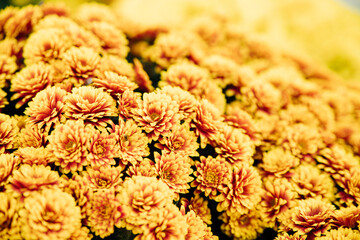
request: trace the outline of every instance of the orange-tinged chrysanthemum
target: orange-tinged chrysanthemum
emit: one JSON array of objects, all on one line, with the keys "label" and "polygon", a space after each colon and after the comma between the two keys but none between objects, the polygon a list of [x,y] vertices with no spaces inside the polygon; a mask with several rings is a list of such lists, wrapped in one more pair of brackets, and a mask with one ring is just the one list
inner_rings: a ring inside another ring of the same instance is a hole
[{"label": "orange-tinged chrysanthemum", "polygon": [[91,23],[87,26],[100,40],[103,49],[105,53],[119,56],[121,58],[125,58],[127,55],[129,51],[128,42],[125,35],[124,34],[120,29],[113,25],[109,23],[103,21],[101,22],[96,21]]},{"label": "orange-tinged chrysanthemum", "polygon": [[261,200],[261,184],[262,184],[260,176],[255,167],[247,165],[241,166],[234,166],[234,168],[231,181],[224,195],[226,199],[221,199],[216,209],[219,211],[225,210],[230,213],[239,212],[237,213],[243,214],[254,208]]},{"label": "orange-tinged chrysanthemum", "polygon": [[335,211],[332,217],[331,225],[337,228],[343,227],[357,229],[360,224],[360,207],[352,205],[353,206],[347,207],[341,207],[340,209],[336,210]]},{"label": "orange-tinged chrysanthemum", "polygon": [[287,233],[281,233],[283,234],[278,234],[278,236],[273,240],[305,240],[306,238],[306,236],[296,235],[290,235]]},{"label": "orange-tinged chrysanthemum", "polygon": [[252,141],[249,136],[245,134],[240,130],[227,125],[224,125],[221,129],[218,135],[215,139],[215,150],[217,154],[224,158],[233,165],[239,164],[240,163],[244,163],[252,165],[253,163],[252,155],[254,154],[254,145]]},{"label": "orange-tinged chrysanthemum", "polygon": [[149,139],[153,140],[157,140],[161,134],[167,134],[174,125],[179,123],[179,116],[178,111],[179,107],[177,103],[169,96],[165,94],[157,93],[143,93],[143,100],[140,105],[138,109],[135,109],[134,118],[137,124],[145,130]]},{"label": "orange-tinged chrysanthemum", "polygon": [[17,69],[18,67],[16,63],[16,59],[15,57],[11,57],[7,55],[3,54],[0,54],[0,88],[2,88],[6,86],[6,81],[10,80],[12,78],[13,74]]},{"label": "orange-tinged chrysanthemum", "polygon": [[138,162],[144,157],[149,155],[148,139],[146,136],[133,120],[128,120],[124,121],[119,118],[119,125],[114,125],[112,130],[114,135],[116,139],[116,143],[118,150],[116,156],[120,158],[121,164],[125,166],[129,163],[132,165],[134,165]]},{"label": "orange-tinged chrysanthemum", "polygon": [[9,149],[13,148],[16,140],[16,137],[19,131],[19,129],[17,125],[17,121],[9,116],[5,114],[0,113],[0,153],[4,153],[7,149]]},{"label": "orange-tinged chrysanthemum", "polygon": [[23,164],[34,165],[42,165],[46,166],[51,164],[52,163],[54,159],[53,159],[52,155],[47,148],[44,148],[43,146],[38,148],[32,147],[22,147],[17,149],[14,153],[14,155],[18,157],[18,159],[19,163]]},{"label": "orange-tinged chrysanthemum", "polygon": [[72,93],[66,96],[65,103],[65,107],[64,112],[66,117],[72,119],[80,119],[95,126],[100,126],[105,127],[107,123],[111,123],[110,116],[114,116],[116,112],[116,103],[114,99],[107,93],[100,89],[89,86],[83,86],[81,87],[72,89]]},{"label": "orange-tinged chrysanthemum", "polygon": [[120,167],[102,166],[98,167],[92,168],[87,168],[87,170],[83,172],[83,176],[85,180],[89,183],[89,187],[93,189],[95,191],[107,189],[118,189],[122,181],[121,176],[122,178],[122,174],[121,171],[124,170]]},{"label": "orange-tinged chrysanthemum", "polygon": [[134,58],[133,61],[134,65],[135,79],[136,84],[138,85],[140,90],[143,92],[150,92],[154,91],[154,87],[152,86],[152,82],[147,72],[145,71],[143,66],[141,62],[136,58]]},{"label": "orange-tinged chrysanthemum", "polygon": [[195,178],[191,185],[192,187],[196,187],[195,192],[199,193],[204,192],[205,196],[209,196],[212,200],[215,198],[223,193],[225,188],[231,183],[231,168],[230,164],[226,162],[224,158],[218,157],[214,158],[210,156],[206,158],[204,156],[200,156],[200,162],[195,162],[196,170],[194,173]]},{"label": "orange-tinged chrysanthemum", "polygon": [[64,109],[65,96],[68,95],[66,91],[58,87],[48,87],[37,94],[29,103],[29,107],[26,108],[24,113],[29,116],[27,121],[33,124],[35,124],[40,128],[46,125],[46,129],[49,129],[57,124],[61,123],[65,119],[63,115]]},{"label": "orange-tinged chrysanthemum", "polygon": [[44,146],[47,140],[48,134],[48,132],[43,129],[40,129],[37,125],[27,124],[26,124],[24,128],[23,127],[18,135],[17,143],[17,147],[33,147],[38,148]]},{"label": "orange-tinged chrysanthemum", "polygon": [[176,87],[166,86],[157,92],[162,93],[169,95],[172,99],[178,103],[179,107],[179,111],[180,119],[186,121],[190,121],[194,118],[197,105],[198,105],[198,101],[197,100],[193,95],[186,91],[178,87]]},{"label": "orange-tinged chrysanthemum", "polygon": [[59,174],[55,171],[51,170],[49,166],[45,167],[44,165],[35,165],[29,166],[31,165],[24,164],[19,167],[19,169],[13,171],[13,173],[10,179],[10,184],[7,186],[8,190],[13,192],[18,195],[22,197],[28,197],[32,192],[36,192],[43,189],[48,188],[52,188],[59,184]]},{"label": "orange-tinged chrysanthemum", "polygon": [[261,216],[260,212],[254,209],[248,212],[250,213],[243,214],[236,212],[230,214],[227,212],[222,213],[219,218],[224,222],[221,226],[221,229],[226,235],[235,239],[255,239],[264,231],[265,227],[264,221]]},{"label": "orange-tinged chrysanthemum", "polygon": [[311,165],[306,164],[302,164],[294,170],[291,177],[291,181],[295,184],[295,189],[299,195],[305,197],[303,198],[308,198],[320,196],[325,199],[332,201],[335,199],[335,195],[336,191],[335,185],[330,175],[321,171],[318,167]]},{"label": "orange-tinged chrysanthemum", "polygon": [[58,189],[45,189],[39,192],[35,192],[29,196],[24,201],[24,207],[19,210],[19,223],[21,227],[21,234],[24,239],[68,239],[76,230],[81,228],[81,221],[80,208],[76,206],[74,198],[67,193],[65,193]]},{"label": "orange-tinged chrysanthemum", "polygon": [[186,217],[186,221],[188,226],[187,233],[185,237],[185,239],[193,240],[204,239],[206,232],[207,225],[206,227],[206,225],[198,215],[192,210],[191,210],[184,216]]},{"label": "orange-tinged chrysanthemum", "polygon": [[264,186],[264,192],[263,190],[261,205],[265,211],[266,216],[271,220],[282,214],[290,208],[292,208],[295,204],[295,199],[297,195],[292,186],[286,179],[279,178],[271,179],[265,181]]},{"label": "orange-tinged chrysanthemum", "polygon": [[210,76],[207,70],[192,63],[188,62],[183,62],[171,65],[167,70],[161,73],[161,80],[159,83],[159,87],[164,87],[168,85],[180,87],[182,89],[187,91],[196,96],[200,96],[205,86],[204,87],[205,82],[209,80]]},{"label": "orange-tinged chrysanthemum", "polygon": [[20,99],[14,107],[19,108],[27,102],[31,100],[38,92],[44,89],[48,86],[51,85],[54,79],[54,70],[51,65],[47,65],[41,62],[34,64],[30,65],[20,70],[14,77],[11,81],[10,91],[15,93],[11,98],[11,100]]},{"label": "orange-tinged chrysanthemum", "polygon": [[54,130],[49,137],[49,142],[48,147],[50,152],[54,155],[55,159],[55,165],[60,166],[63,172],[65,173],[78,171],[82,171],[83,167],[89,164],[89,160],[87,159],[89,142],[89,134],[94,131],[91,127],[85,125],[82,120],[74,121],[69,120],[64,124],[59,124]]},{"label": "orange-tinged chrysanthemum", "polygon": [[76,20],[82,24],[85,25],[95,22],[106,22],[112,24],[113,24],[117,23],[118,18],[115,13],[114,13],[110,7],[104,4],[95,2],[91,2],[89,3],[85,3],[83,4],[77,9],[76,14]]},{"label": "orange-tinged chrysanthemum", "polygon": [[114,157],[117,156],[117,152],[118,150],[116,144],[116,137],[114,134],[110,134],[105,130],[103,131],[94,131],[91,136],[89,140],[89,153],[87,157],[90,162],[91,166],[100,166],[104,165],[106,166],[111,165],[115,165],[115,162]]},{"label": "orange-tinged chrysanthemum", "polygon": [[26,65],[30,65],[39,62],[51,63],[55,63],[56,60],[60,60],[67,49],[71,47],[71,42],[69,38],[65,35],[63,31],[57,28],[48,28],[46,29],[41,29],[31,34],[27,40],[24,46],[23,53],[24,60]]},{"label": "orange-tinged chrysanthemum", "polygon": [[17,223],[16,215],[18,210],[19,205],[20,205],[18,201],[13,195],[6,192],[0,192],[0,238],[3,239],[21,239],[19,226]]},{"label": "orange-tinged chrysanthemum", "polygon": [[4,26],[5,35],[8,37],[17,38],[23,37],[30,33],[39,20],[43,17],[42,9],[38,6],[30,5],[27,6],[22,8],[15,12],[15,14],[9,19],[6,22]]},{"label": "orange-tinged chrysanthemum", "polygon": [[2,189],[7,183],[8,178],[9,178],[14,170],[18,163],[17,159],[11,154],[0,154],[0,189]]},{"label": "orange-tinged chrysanthemum", "polygon": [[210,209],[208,206],[208,200],[207,200],[199,195],[200,194],[195,194],[193,198],[192,196],[189,202],[188,208],[196,213],[196,215],[200,217],[202,220],[204,222],[209,225],[213,224],[212,223],[211,218],[212,217],[211,214]]},{"label": "orange-tinged chrysanthemum", "polygon": [[236,105],[228,104],[226,110],[226,114],[224,117],[224,122],[233,127],[236,128],[240,129],[253,140],[257,140],[255,135],[256,131],[255,122],[253,118],[252,118],[250,114],[243,110],[239,107],[236,107]]},{"label": "orange-tinged chrysanthemum", "polygon": [[164,135],[159,139],[159,143],[156,143],[155,146],[160,149],[165,153],[173,152],[180,155],[193,156],[199,156],[197,149],[199,148],[199,144],[197,142],[197,138],[192,130],[191,132],[188,124],[184,123],[183,125],[178,124],[174,126],[168,134]]},{"label": "orange-tinged chrysanthemum", "polygon": [[65,52],[63,56],[63,60],[66,66],[65,74],[67,78],[71,80],[74,85],[78,87],[82,85],[90,78],[96,75],[96,73],[98,70],[98,65],[100,61],[100,55],[91,48],[82,46],[78,48],[76,47],[72,47]]},{"label": "orange-tinged chrysanthemum", "polygon": [[299,159],[293,155],[290,151],[286,150],[285,150],[281,147],[276,147],[272,149],[271,148],[268,152],[264,152],[263,154],[262,163],[258,165],[261,168],[265,171],[266,175],[273,175],[277,177],[280,177],[286,175],[290,170],[291,169],[295,167],[299,164]]},{"label": "orange-tinged chrysanthemum", "polygon": [[217,108],[222,115],[225,111],[226,105],[226,98],[222,91],[222,89],[218,84],[213,81],[208,81],[206,84],[206,86],[202,92],[202,93],[200,97],[207,100]]},{"label": "orange-tinged chrysanthemum", "polygon": [[162,208],[157,208],[151,211],[148,216],[149,221],[147,223],[140,226],[142,232],[137,236],[135,238],[135,240],[185,240],[187,232],[188,225],[185,216],[183,216],[175,205],[170,204]]},{"label": "orange-tinged chrysanthemum", "polygon": [[118,103],[119,117],[123,119],[127,119],[131,118],[135,115],[135,111],[139,106],[141,101],[141,93],[132,91],[133,90],[126,90],[119,96],[118,97]]},{"label": "orange-tinged chrysanthemum", "polygon": [[110,71],[105,71],[100,73],[99,74],[99,75],[93,78],[92,82],[94,86],[102,89],[109,93],[112,97],[116,99],[117,96],[127,90],[134,91],[137,87],[138,86],[127,77],[123,75],[119,75],[118,73]]},{"label": "orange-tinged chrysanthemum", "polygon": [[167,184],[171,190],[173,190],[176,194],[183,193],[187,193],[189,188],[190,188],[189,183],[194,179],[190,175],[193,171],[190,162],[190,158],[187,156],[180,155],[173,152],[167,153],[162,152],[161,155],[154,151],[155,165],[157,173],[161,180]]},{"label": "orange-tinged chrysanthemum", "polygon": [[118,75],[127,77],[132,81],[134,80],[135,76],[135,72],[131,63],[129,63],[126,59],[118,57],[119,56],[113,55],[106,55],[101,58],[101,59],[99,67],[100,72],[110,71],[113,72],[117,73]]},{"label": "orange-tinged chrysanthemum", "polygon": [[196,107],[196,113],[191,126],[196,128],[195,131],[196,135],[200,137],[200,147],[205,149],[206,144],[213,140],[218,132],[221,128],[223,124],[222,122],[223,120],[218,109],[208,101],[203,99],[199,103]]},{"label": "orange-tinged chrysanthemum", "polygon": [[336,229],[332,229],[325,233],[325,235],[320,237],[316,238],[316,240],[355,240],[360,239],[360,231],[349,228],[344,228],[343,227]]},{"label": "orange-tinged chrysanthemum", "polygon": [[145,158],[143,159],[135,164],[136,165],[131,165],[126,172],[130,177],[134,176],[138,176],[155,177],[157,176],[155,167],[155,163],[151,160],[147,158]]},{"label": "orange-tinged chrysanthemum", "polygon": [[300,201],[298,206],[294,210],[291,216],[291,221],[292,223],[291,228],[297,232],[301,235],[305,235],[305,233],[308,237],[315,236],[319,236],[325,232],[330,228],[330,220],[335,208],[332,204],[320,198],[311,198]]},{"label": "orange-tinged chrysanthemum", "polygon": [[98,236],[104,238],[110,235],[114,232],[114,228],[115,224],[119,221],[122,216],[123,218],[123,213],[120,211],[121,209],[118,198],[116,198],[114,190],[110,190],[102,190],[95,193],[91,200],[91,208],[89,211],[89,218],[88,216],[89,221],[88,225],[90,226],[92,231]]},{"label": "orange-tinged chrysanthemum", "polygon": [[4,26],[8,20],[18,12],[19,8],[13,6],[9,6],[1,10],[0,19],[0,29],[1,35],[0,35],[3,40],[4,36]]},{"label": "orange-tinged chrysanthemum", "polygon": [[358,205],[360,202],[360,172],[359,168],[352,168],[349,170],[345,171],[345,173],[337,180],[336,181],[338,185],[342,188],[343,188],[343,192],[339,193],[342,199],[341,200],[345,201],[346,204],[354,204],[353,201],[355,201]]}]

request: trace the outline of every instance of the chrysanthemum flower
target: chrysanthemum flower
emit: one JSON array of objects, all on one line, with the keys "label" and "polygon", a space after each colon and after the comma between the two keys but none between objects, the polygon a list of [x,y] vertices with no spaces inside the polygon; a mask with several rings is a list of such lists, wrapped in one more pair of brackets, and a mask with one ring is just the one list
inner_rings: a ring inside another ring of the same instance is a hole
[{"label": "chrysanthemum flower", "polygon": [[120,29],[116,28],[117,27],[113,25],[104,21],[100,22],[99,21],[95,21],[86,26],[100,39],[101,45],[105,53],[119,56],[121,58],[125,58],[129,52],[128,41],[125,36]]},{"label": "chrysanthemum flower", "polygon": [[155,240],[159,239],[164,240],[166,239],[171,240],[184,240],[187,233],[188,224],[187,224],[185,215],[184,217],[175,205],[170,204],[162,208],[156,208],[150,212],[148,218],[152,219],[146,223],[140,226],[141,230],[141,234],[135,237],[136,240]]},{"label": "chrysanthemum flower", "polygon": [[352,206],[345,208],[343,207],[335,211],[332,217],[331,225],[337,228],[343,227],[357,229],[360,224],[360,207],[352,205]]},{"label": "chrysanthemum flower", "polygon": [[118,19],[114,12],[110,7],[104,4],[93,2],[89,3],[82,4],[77,10],[76,13],[76,20],[82,24],[85,25],[95,22],[106,22],[112,24],[118,23]]},{"label": "chrysanthemum flower", "polygon": [[19,163],[23,164],[34,165],[42,165],[46,166],[52,163],[54,159],[53,158],[51,153],[47,149],[42,146],[42,147],[37,148],[33,147],[21,147],[17,149],[14,153],[15,156],[17,156]]},{"label": "chrysanthemum flower", "polygon": [[140,104],[139,108],[134,110],[134,119],[139,126],[143,128],[146,132],[149,139],[153,140],[157,140],[161,134],[167,134],[174,125],[179,123],[179,116],[178,111],[179,107],[177,103],[169,96],[165,94],[157,93],[143,93],[143,100]]},{"label": "chrysanthemum flower", "polygon": [[104,71],[106,72],[99,73],[99,75],[93,78],[92,82],[94,86],[102,89],[109,93],[113,98],[115,98],[120,94],[122,94],[125,90],[129,90],[131,91],[135,90],[138,86],[127,77],[123,75],[119,75],[118,73],[110,71]]},{"label": "chrysanthemum flower", "polygon": [[1,215],[0,222],[0,238],[3,239],[21,239],[19,226],[20,225],[16,224],[16,214],[18,210],[19,205],[20,205],[17,200],[13,195],[6,192],[0,192],[0,217]]},{"label": "chrysanthemum flower", "polygon": [[42,10],[39,6],[29,5],[27,6],[22,8],[15,12],[15,13],[11,18],[7,20],[4,26],[4,30],[7,37],[18,38],[25,36],[31,32],[33,28],[36,24],[43,16]]},{"label": "chrysanthemum flower", "polygon": [[190,158],[187,156],[180,155],[173,152],[167,154],[163,152],[161,154],[154,152],[155,163],[156,171],[161,180],[167,184],[171,190],[173,190],[176,194],[183,193],[187,193],[190,187],[188,183],[194,179],[190,175],[193,171],[190,162]]},{"label": "chrysanthemum flower", "polygon": [[14,107],[19,108],[24,104],[30,100],[40,91],[44,89],[48,86],[51,85],[54,79],[54,70],[51,65],[47,65],[41,62],[33,64],[22,69],[17,73],[11,81],[11,86],[10,91],[15,92],[11,99],[11,100],[20,99]]},{"label": "chrysanthemum flower", "polygon": [[299,163],[299,158],[295,157],[290,151],[286,150],[285,150],[281,147],[273,147],[275,148],[271,149],[267,152],[263,153],[262,163],[258,165],[261,168],[265,171],[267,175],[273,175],[277,177],[286,176],[292,168],[296,167]]},{"label": "chrysanthemum flower", "polygon": [[194,18],[189,22],[187,27],[192,31],[198,34],[205,42],[211,46],[213,46],[225,39],[225,32],[223,31],[224,25],[224,19],[220,19],[222,18],[220,17],[209,15],[201,15]]},{"label": "chrysanthemum flower", "polygon": [[0,28],[1,38],[2,40],[5,36],[3,35],[5,34],[4,30],[4,26],[8,20],[18,12],[19,8],[13,6],[9,6],[1,10],[0,15]]},{"label": "chrysanthemum flower", "polygon": [[286,109],[280,111],[279,114],[281,119],[286,121],[289,125],[300,123],[310,126],[314,127],[318,127],[319,126],[319,122],[318,120],[312,112],[310,112],[306,105],[302,104],[289,104]]},{"label": "chrysanthemum flower", "polygon": [[183,125],[178,124],[174,126],[168,134],[164,135],[159,139],[159,143],[155,143],[155,147],[159,148],[161,150],[165,153],[173,152],[180,155],[193,156],[199,156],[197,149],[199,148],[199,144],[197,143],[197,139],[193,131],[191,131],[188,124],[184,123]]},{"label": "chrysanthemum flower", "polygon": [[235,166],[231,177],[232,177],[230,184],[227,187],[226,191],[224,195],[226,199],[222,199],[221,198],[216,210],[221,211],[225,210],[229,213],[239,212],[239,214],[243,214],[254,208],[261,200],[261,180],[260,176],[255,168],[247,165],[241,166]]},{"label": "chrysanthemum flower", "polygon": [[191,94],[189,92],[182,89],[178,87],[165,86],[165,87],[158,91],[158,93],[163,93],[169,95],[172,99],[173,100],[177,102],[179,106],[179,110],[178,112],[180,116],[180,119],[186,121],[190,121],[194,118],[196,109],[196,107],[198,103],[197,99]]},{"label": "chrysanthemum flower", "polygon": [[189,202],[188,209],[194,211],[198,217],[199,216],[202,220],[202,221],[209,225],[213,224],[212,223],[211,218],[212,217],[211,214],[210,209],[208,206],[208,201],[204,198],[199,195],[200,194],[195,194],[193,198],[192,196]]},{"label": "chrysanthemum flower", "polygon": [[17,121],[9,116],[5,114],[0,113],[0,153],[4,153],[7,149],[11,149],[14,145],[16,140],[16,137],[19,131],[19,129],[17,125]]},{"label": "chrysanthemum flower", "polygon": [[345,228],[341,227],[337,229],[332,229],[324,234],[326,235],[316,238],[316,240],[355,240],[360,239],[360,234],[359,230],[355,230],[350,228]]},{"label": "chrysanthemum flower", "polygon": [[66,117],[72,119],[80,119],[95,126],[100,126],[105,127],[107,123],[111,123],[111,121],[108,117],[115,115],[116,111],[116,103],[114,99],[107,93],[100,89],[95,88],[90,86],[85,86],[81,87],[72,89],[72,93],[66,96],[65,103],[65,107],[64,112]]},{"label": "chrysanthemum flower", "polygon": [[144,157],[149,155],[148,139],[146,136],[133,120],[127,120],[126,121],[119,120],[119,125],[113,125],[112,133],[115,135],[117,147],[118,148],[117,157],[119,157],[122,165],[126,165],[130,162],[133,166],[138,162]]},{"label": "chrysanthemum flower", "polygon": [[119,188],[119,185],[122,181],[121,176],[122,178],[122,175],[121,171],[124,170],[120,167],[102,166],[101,167],[89,168],[87,168],[87,170],[83,172],[83,176],[88,183],[89,183],[89,187],[96,191],[98,190],[109,189],[115,189],[115,190]]},{"label": "chrysanthemum flower", "polygon": [[48,132],[43,129],[41,129],[36,125],[26,124],[24,128],[23,127],[18,135],[17,142],[17,147],[33,147],[38,148],[44,146],[47,140],[48,134]]},{"label": "chrysanthemum flower", "polygon": [[223,125],[223,126],[215,139],[215,149],[216,153],[220,155],[221,157],[225,159],[233,165],[241,163],[245,163],[250,165],[254,164],[253,163],[252,155],[254,154],[254,145],[249,136],[245,134],[240,130],[227,125]]},{"label": "chrysanthemum flower", "polygon": [[[131,230],[134,232],[138,232],[142,224],[149,222],[148,216],[150,211],[152,211],[155,209],[164,209],[167,205],[171,205],[174,198],[174,194],[164,182],[153,177],[137,176],[133,176],[130,178],[126,178],[122,185],[122,188],[117,196],[119,200],[121,205],[124,209],[125,215],[126,228]],[[154,220],[150,218],[150,221]]]},{"label": "chrysanthemum flower", "polygon": [[211,199],[215,198],[223,193],[225,188],[231,183],[231,168],[230,164],[225,161],[226,160],[220,157],[214,158],[210,156],[206,158],[204,156],[200,156],[200,162],[195,162],[196,170],[194,173],[195,178],[191,185],[192,187],[196,187],[195,193],[200,193],[202,192]]},{"label": "chrysanthemum flower", "polygon": [[303,198],[308,198],[320,196],[323,198],[331,201],[334,200],[336,191],[334,183],[332,179],[329,174],[323,172],[315,166],[307,164],[302,164],[294,170],[290,180],[295,184],[295,188],[299,195],[305,197]]},{"label": "chrysanthemum flower", "polygon": [[290,235],[287,233],[281,233],[283,234],[278,234],[278,236],[273,240],[305,240],[306,238],[306,236],[294,235]]},{"label": "chrysanthemum flower", "polygon": [[59,16],[63,16],[67,17],[71,14],[69,12],[70,10],[67,5],[63,2],[47,2],[43,4],[42,3],[41,7],[44,16],[53,15]]},{"label": "chrysanthemum flower", "polygon": [[171,65],[166,71],[161,72],[161,80],[159,83],[159,87],[164,87],[168,85],[172,86],[176,86],[181,88],[186,91],[187,91],[196,96],[200,96],[204,88],[204,83],[210,79],[209,72],[205,69],[194,64],[189,62],[182,62]]},{"label": "chrysanthemum flower", "polygon": [[219,111],[222,115],[225,111],[226,105],[226,100],[225,96],[222,91],[222,89],[218,84],[213,81],[208,81],[206,84],[206,86],[202,92],[201,96],[200,97],[207,100],[215,106]]},{"label": "chrysanthemum flower", "polygon": [[8,104],[9,104],[9,103],[6,97],[7,95],[7,93],[1,89],[0,90],[0,113],[2,109]]},{"label": "chrysanthemum flower", "polygon": [[54,155],[55,159],[55,165],[60,166],[63,172],[66,173],[70,172],[81,171],[83,167],[89,164],[89,160],[87,159],[89,142],[89,134],[95,130],[91,130],[90,126],[86,126],[82,120],[74,121],[69,120],[64,124],[59,124],[54,130],[49,137],[49,142],[48,147],[50,152]]},{"label": "chrysanthemum flower", "polygon": [[16,63],[16,59],[15,57],[11,57],[7,55],[3,54],[0,54],[0,88],[2,88],[6,86],[6,81],[10,80],[12,78],[13,74],[17,69],[18,67]]},{"label": "chrysanthemum flower", "polygon": [[307,234],[308,237],[315,236],[319,236],[324,233],[329,229],[330,225],[329,226],[331,216],[336,208],[332,204],[319,198],[311,198],[300,201],[298,206],[294,210],[291,216],[291,221],[292,223],[291,228],[295,231],[302,235]]},{"label": "chrysanthemum flower", "polygon": [[186,235],[185,238],[186,239],[193,240],[204,239],[204,237],[206,233],[206,225],[198,215],[192,210],[191,210],[184,216],[186,217],[186,221],[188,226],[187,230],[188,230]]},{"label": "chrysanthemum flower", "polygon": [[216,107],[206,100],[201,100],[197,106],[196,110],[196,114],[193,120],[192,126],[196,128],[195,131],[196,135],[200,137],[200,147],[204,149],[206,145],[209,141],[214,140],[217,133],[221,128],[223,124],[223,119],[220,114],[220,113]]},{"label": "chrysanthemum flower", "polygon": [[106,165],[106,166],[115,164],[115,160],[113,159],[117,154],[118,149],[116,145],[116,137],[114,134],[110,134],[105,130],[101,131],[94,131],[91,136],[89,140],[89,149],[88,147],[89,152],[87,156],[88,160],[93,167],[96,166],[101,166]]},{"label": "chrysanthemum flower", "polygon": [[347,204],[353,204],[353,200],[354,201],[359,204],[360,202],[360,187],[359,189],[360,183],[360,170],[357,168],[352,168],[349,170],[344,172],[343,176],[342,176],[338,179],[336,181],[339,186],[344,189],[343,192],[340,193],[341,201],[343,201]]},{"label": "chrysanthemum flower", "polygon": [[118,106],[119,114],[120,118],[124,119],[128,119],[133,117],[135,113],[135,108],[136,110],[139,106],[141,101],[141,93],[137,92],[134,92],[130,90],[126,90],[119,96],[118,97]]},{"label": "chrysanthemum flower", "polygon": [[140,161],[138,161],[135,165],[131,165],[126,172],[130,177],[135,176],[155,177],[157,176],[156,172],[155,163],[151,160],[147,158],[145,158]]},{"label": "chrysanthemum flower", "polygon": [[312,155],[316,154],[318,151],[325,147],[320,134],[317,128],[306,125],[300,123],[290,126],[286,130],[286,135],[284,139],[284,147],[292,152],[295,156]]},{"label": "chrysanthemum flower", "polygon": [[7,154],[0,154],[0,170],[1,168],[0,175],[0,189],[6,185],[7,183],[8,178],[10,177],[15,168],[18,163],[17,159],[13,156],[15,155]]},{"label": "chrysanthemum flower", "polygon": [[295,199],[297,195],[290,183],[285,179],[270,179],[265,181],[264,186],[264,192],[263,190],[261,205],[265,211],[266,216],[271,220],[275,219],[278,215],[282,214],[290,208],[292,208],[295,204]]},{"label": "chrysanthemum flower", "polygon": [[134,80],[135,76],[135,72],[132,66],[126,59],[118,57],[119,56],[113,55],[106,55],[102,57],[99,66],[100,73],[101,72],[109,71],[117,73],[118,75],[127,77],[132,81]]},{"label": "chrysanthemum flower", "polygon": [[327,148],[321,150],[316,158],[317,162],[318,162],[318,166],[336,178],[342,175],[347,171],[353,168],[359,167],[359,159],[352,153],[343,145],[335,144]]},{"label": "chrysanthemum flower", "polygon": [[208,57],[204,58],[200,65],[209,70],[210,74],[210,76],[220,85],[218,86],[224,87],[230,84],[235,81],[236,76],[235,74],[238,67],[238,66],[235,61],[226,57],[219,55],[211,55]]},{"label": "chrysanthemum flower", "polygon": [[95,76],[98,69],[98,65],[100,61],[100,55],[91,48],[81,46],[83,47],[76,48],[78,47],[72,47],[65,52],[63,56],[63,60],[66,66],[65,74],[68,79],[72,81],[73,84],[77,87],[83,85],[86,81],[88,79]]},{"label": "chrysanthemum flower", "polygon": [[58,87],[49,87],[39,92],[29,103],[29,107],[25,109],[24,113],[29,116],[27,121],[38,126],[39,129],[45,126],[47,130],[63,121],[65,119],[63,115],[64,109],[65,96],[68,95],[66,91]]},{"label": "chrysanthemum flower", "polygon": [[7,186],[8,190],[13,192],[18,195],[22,197],[28,197],[32,192],[36,192],[43,189],[48,188],[52,188],[59,184],[59,174],[55,171],[51,170],[49,166],[45,167],[44,165],[35,165],[29,166],[31,165],[24,164],[19,167],[19,169],[13,171],[12,177],[10,179],[10,184]]},{"label": "chrysanthemum flower", "polygon": [[59,187],[62,191],[67,193],[73,196],[77,206],[79,206],[81,210],[81,217],[84,222],[88,221],[87,220],[87,214],[91,206],[90,198],[91,199],[93,195],[93,189],[89,186],[90,184],[85,178],[78,175],[79,174],[74,174],[70,180],[66,175],[61,175],[59,183]]},{"label": "chrysanthemum flower", "polygon": [[110,235],[114,232],[114,228],[115,224],[119,221],[122,216],[123,218],[123,213],[119,211],[120,209],[119,199],[115,197],[115,192],[112,190],[102,190],[95,193],[91,200],[91,209],[89,212],[89,221],[88,225],[91,227],[91,231],[102,238],[104,238]]},{"label": "chrysanthemum flower", "polygon": [[78,239],[89,240],[93,239],[93,235],[91,234],[89,229],[87,229],[89,228],[84,226],[79,229],[76,229],[70,237],[69,240],[76,240]]},{"label": "chrysanthemum flower", "polygon": [[0,52],[1,56],[3,54],[11,58],[14,58],[13,61],[16,62],[16,58],[18,58],[20,57],[22,53],[22,49],[24,44],[24,42],[20,41],[15,40],[17,39],[11,38],[6,38],[0,41]]},{"label": "chrysanthemum flower", "polygon": [[39,192],[35,192],[24,200],[24,207],[19,210],[19,223],[21,227],[21,234],[24,239],[68,239],[76,230],[81,228],[81,220],[80,209],[75,204],[74,198],[70,195],[58,189],[45,189]]},{"label": "chrysanthemum flower", "polygon": [[263,232],[265,227],[263,219],[261,217],[260,212],[254,209],[245,214],[240,214],[242,213],[236,212],[230,214],[227,212],[222,213],[219,218],[224,222],[221,226],[221,229],[226,235],[235,239],[255,239]]},{"label": "chrysanthemum flower", "polygon": [[70,39],[66,36],[62,30],[55,28],[49,28],[45,29],[42,29],[35,32],[30,35],[26,42],[23,50],[23,54],[24,60],[26,65],[30,65],[41,61],[47,63],[53,63],[57,60],[60,60],[67,49],[71,47],[71,43]]}]

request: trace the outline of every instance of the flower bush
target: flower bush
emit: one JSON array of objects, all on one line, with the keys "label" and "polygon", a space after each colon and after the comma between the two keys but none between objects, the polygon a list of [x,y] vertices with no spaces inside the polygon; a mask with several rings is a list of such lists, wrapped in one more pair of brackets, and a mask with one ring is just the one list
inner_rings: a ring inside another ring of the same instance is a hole
[{"label": "flower bush", "polygon": [[[359,83],[343,82],[337,75],[290,52],[275,48],[269,43],[233,25],[225,19],[210,15],[176,28],[127,21],[108,6],[96,3],[83,4],[73,15],[64,5],[47,3],[42,5],[29,5],[22,8],[8,7],[0,13],[0,239],[266,239],[358,239],[360,219],[360,87]],[[216,27],[208,26],[210,20]]]}]

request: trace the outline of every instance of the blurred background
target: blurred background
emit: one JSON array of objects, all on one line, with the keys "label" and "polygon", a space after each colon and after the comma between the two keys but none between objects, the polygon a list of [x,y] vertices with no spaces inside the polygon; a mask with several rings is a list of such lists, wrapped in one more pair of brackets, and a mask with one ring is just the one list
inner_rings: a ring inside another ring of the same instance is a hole
[{"label": "blurred background", "polygon": [[[347,80],[360,80],[360,0],[274,0],[184,0],[99,0],[99,2],[112,5],[114,9],[130,19],[140,22],[159,22],[169,24],[180,24],[194,16],[199,15],[205,12],[222,16],[249,31],[263,36],[282,47],[289,48],[307,55],[315,61],[325,65]],[[45,1],[52,2],[59,0],[0,0],[0,7],[3,8],[9,5],[23,6],[27,4],[40,4]],[[62,0],[74,11],[79,4],[88,1],[82,0]]]}]

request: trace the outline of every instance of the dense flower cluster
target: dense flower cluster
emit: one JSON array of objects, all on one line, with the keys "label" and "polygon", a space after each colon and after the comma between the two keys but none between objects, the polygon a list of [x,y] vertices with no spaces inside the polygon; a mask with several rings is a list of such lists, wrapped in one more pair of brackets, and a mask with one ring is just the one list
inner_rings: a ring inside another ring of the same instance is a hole
[{"label": "dense flower cluster", "polygon": [[8,7],[0,13],[0,239],[84,239],[112,237],[120,239],[205,239],[255,239],[270,230],[279,239],[358,239],[360,222],[360,84],[340,81],[332,72],[317,67],[290,52],[273,48],[269,43],[233,26],[227,19],[210,16],[194,17],[190,24],[174,28],[128,21],[106,5],[87,2],[72,14],[63,5],[49,4],[19,8]]}]

